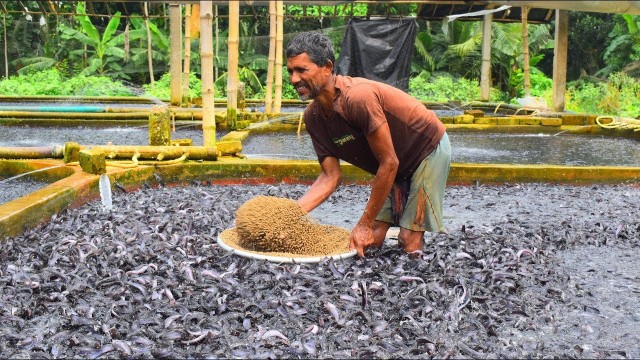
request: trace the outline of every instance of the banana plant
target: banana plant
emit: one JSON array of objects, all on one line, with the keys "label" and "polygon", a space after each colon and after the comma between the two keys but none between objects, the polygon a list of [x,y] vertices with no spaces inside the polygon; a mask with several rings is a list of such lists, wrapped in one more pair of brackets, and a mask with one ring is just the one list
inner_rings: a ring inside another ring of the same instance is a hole
[{"label": "banana plant", "polygon": [[44,70],[49,69],[53,67],[58,63],[56,59],[48,57],[24,57],[13,61],[11,64],[21,66],[17,72],[21,75]]},{"label": "banana plant", "polygon": [[[127,78],[127,76],[121,72],[122,68],[121,64],[125,54],[123,49],[119,47],[123,42],[123,34],[114,36],[120,23],[121,13],[118,12],[111,18],[102,35],[87,15],[85,9],[83,2],[78,2],[76,11],[78,15],[76,17],[81,26],[81,30],[74,29],[64,24],[60,24],[62,32],[62,38],[69,40],[74,39],[87,46],[87,53],[91,55],[90,61],[88,65],[81,73],[81,75],[111,75],[115,77]],[[75,50],[70,53],[76,56],[83,56],[85,50]]]},{"label": "banana plant", "polygon": [[[268,67],[268,56],[254,52],[258,45],[252,36],[252,30],[246,23],[241,23],[240,31],[242,40],[240,43],[241,47],[240,54],[238,61],[238,78],[247,85],[247,97],[263,91],[263,87],[261,82],[261,78],[266,78],[266,71]],[[222,69],[227,70],[228,55],[225,46],[222,46],[217,56],[214,60],[216,65]],[[226,87],[228,72],[223,72],[215,81],[216,86],[222,88]],[[220,33],[219,40],[224,45],[227,40],[227,31]]]}]

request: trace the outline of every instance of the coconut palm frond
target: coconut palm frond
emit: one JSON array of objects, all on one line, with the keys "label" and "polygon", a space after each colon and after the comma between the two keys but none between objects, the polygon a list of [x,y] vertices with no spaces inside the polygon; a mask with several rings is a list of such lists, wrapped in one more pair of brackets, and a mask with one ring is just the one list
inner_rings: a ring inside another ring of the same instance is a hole
[{"label": "coconut palm frond", "polygon": [[513,56],[521,51],[521,29],[520,24],[493,24],[492,31],[492,47],[496,50],[507,55]]},{"label": "coconut palm frond", "polygon": [[472,52],[476,51],[481,43],[482,38],[482,34],[476,34],[465,41],[461,43],[450,45],[448,50],[452,51],[461,57],[463,57]]},{"label": "coconut palm frond", "polygon": [[435,67],[435,62],[434,58],[428,50],[432,43],[432,38],[429,34],[425,32],[421,32],[416,36],[416,40],[414,44],[414,48],[419,56],[429,68],[432,72]]}]

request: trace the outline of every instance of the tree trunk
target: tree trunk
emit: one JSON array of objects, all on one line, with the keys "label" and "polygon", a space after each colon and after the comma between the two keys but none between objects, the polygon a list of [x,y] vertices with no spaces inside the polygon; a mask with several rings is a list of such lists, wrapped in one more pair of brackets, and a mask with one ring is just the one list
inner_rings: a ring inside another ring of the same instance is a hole
[{"label": "tree trunk", "polygon": [[213,19],[212,8],[212,2],[206,1],[200,1],[200,17],[201,25],[200,42],[201,72],[202,87],[203,145],[206,147],[213,147],[216,143],[216,132],[214,94],[214,88],[212,72],[213,68],[212,20]]},{"label": "tree trunk", "polygon": [[275,71],[275,97],[274,112],[278,114],[281,110],[282,94],[282,85],[283,47],[283,9],[284,5],[282,0],[278,0],[276,3],[276,48]]},{"label": "tree trunk", "polygon": [[230,129],[236,129],[237,111],[238,74],[239,44],[239,2],[231,0],[229,2],[229,18],[228,53],[227,89],[227,124]]},{"label": "tree trunk", "polygon": [[170,64],[171,86],[171,94],[170,103],[174,106],[180,106],[182,99],[182,83],[181,79],[182,75],[182,22],[181,4],[175,2],[169,3],[170,29]]},{"label": "tree trunk", "polygon": [[150,80],[150,84],[153,85],[154,83],[154,77],[152,57],[152,45],[151,34],[149,25],[148,2],[144,2],[144,12],[146,28],[147,36],[148,63],[149,72]]},{"label": "tree trunk", "polygon": [[187,105],[190,99],[189,86],[190,59],[191,43],[191,4],[185,4],[185,28],[184,32],[185,36],[184,53],[183,79],[182,99],[183,97],[182,104]]},{"label": "tree trunk", "polygon": [[276,41],[276,0],[269,1],[269,19],[270,23],[269,44],[268,66],[265,96],[265,113],[269,114],[272,111],[273,95],[274,69],[275,65]]}]

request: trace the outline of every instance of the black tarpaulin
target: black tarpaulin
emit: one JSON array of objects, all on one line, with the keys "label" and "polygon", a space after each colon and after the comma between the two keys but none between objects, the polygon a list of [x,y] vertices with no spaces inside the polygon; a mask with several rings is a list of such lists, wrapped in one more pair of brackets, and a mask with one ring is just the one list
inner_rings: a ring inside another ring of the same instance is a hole
[{"label": "black tarpaulin", "polygon": [[408,92],[410,68],[417,26],[413,19],[382,19],[366,20],[352,19],[348,22],[337,64],[337,74],[361,77],[382,82],[396,87]]}]

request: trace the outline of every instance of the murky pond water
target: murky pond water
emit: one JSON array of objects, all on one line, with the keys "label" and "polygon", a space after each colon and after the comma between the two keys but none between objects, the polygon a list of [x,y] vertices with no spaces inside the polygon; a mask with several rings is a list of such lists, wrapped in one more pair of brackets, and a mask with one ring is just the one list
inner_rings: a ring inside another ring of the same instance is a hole
[{"label": "murky pond water", "polygon": [[[147,145],[149,140],[148,126],[110,127],[41,127],[19,126],[0,126],[0,146],[13,147],[29,146],[62,145],[66,142],[72,141],[84,145],[105,145],[110,143],[114,145]],[[194,145],[202,145],[203,139],[202,130],[195,130],[192,126],[186,127],[176,126],[176,130],[171,132],[171,139],[177,139],[188,138],[193,140]],[[227,131],[217,131],[217,136],[222,137]]]},{"label": "murky pond water", "polygon": [[0,180],[0,205],[33,192],[42,188],[48,185],[48,183],[42,182],[27,178],[21,178],[19,179],[5,180],[7,181]]},{"label": "murky pond water", "polygon": [[[588,166],[640,166],[640,141],[632,139],[589,136],[534,134],[507,134],[464,132],[449,132],[452,150],[452,161],[459,163],[495,163],[518,164],[542,164]],[[316,159],[309,135],[305,133],[300,136],[288,132],[278,134],[258,134],[248,137],[243,143],[243,153],[252,158],[264,157],[308,159]]]},{"label": "murky pond water", "polygon": [[[449,131],[452,148],[452,161],[462,163],[548,164],[582,166],[640,166],[640,141],[633,139],[563,134],[514,134]],[[22,126],[16,127],[2,127],[0,134],[0,146],[36,146],[57,144],[61,145],[68,141],[74,141],[84,145],[102,145],[110,143],[117,145],[148,144],[148,131],[146,127],[89,128],[85,127],[69,128],[47,128]],[[286,133],[275,133],[253,134],[243,141],[243,153],[251,158],[316,159],[309,135],[305,131],[299,136],[291,131]],[[173,139],[192,139],[194,145],[202,145],[202,131],[187,127],[176,126],[176,131],[170,134]],[[227,131],[217,131],[217,138],[222,137]]]}]

